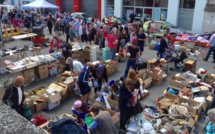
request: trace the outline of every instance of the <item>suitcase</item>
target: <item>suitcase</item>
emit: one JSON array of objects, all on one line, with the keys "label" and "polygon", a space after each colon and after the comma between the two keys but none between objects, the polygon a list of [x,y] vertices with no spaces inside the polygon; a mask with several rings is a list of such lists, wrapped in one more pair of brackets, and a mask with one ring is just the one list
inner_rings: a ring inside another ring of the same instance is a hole
[{"label": "suitcase", "polygon": [[110,49],[102,48],[102,60],[104,61],[110,59],[111,59],[111,53]]}]

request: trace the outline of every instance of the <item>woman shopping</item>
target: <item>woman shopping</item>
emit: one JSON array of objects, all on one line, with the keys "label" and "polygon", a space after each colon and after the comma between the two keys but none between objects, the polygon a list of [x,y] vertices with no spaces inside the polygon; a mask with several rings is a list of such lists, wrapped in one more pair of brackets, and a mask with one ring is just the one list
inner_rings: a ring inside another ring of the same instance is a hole
[{"label": "woman shopping", "polygon": [[58,50],[61,43],[59,39],[58,41],[58,38],[55,36],[54,36],[52,41],[50,43],[50,48],[49,53],[53,53],[57,50]]}]

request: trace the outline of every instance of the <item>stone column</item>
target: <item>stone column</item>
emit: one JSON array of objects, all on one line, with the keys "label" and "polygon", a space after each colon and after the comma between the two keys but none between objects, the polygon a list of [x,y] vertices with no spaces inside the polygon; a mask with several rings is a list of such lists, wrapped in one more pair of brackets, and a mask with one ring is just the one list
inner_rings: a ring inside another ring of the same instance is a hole
[{"label": "stone column", "polygon": [[178,17],[179,11],[180,0],[169,0],[168,3],[167,19],[168,22],[172,23],[172,24],[177,26],[178,21]]},{"label": "stone column", "polygon": [[122,18],[122,12],[123,4],[123,0],[114,0],[114,16],[119,17],[117,18]]}]

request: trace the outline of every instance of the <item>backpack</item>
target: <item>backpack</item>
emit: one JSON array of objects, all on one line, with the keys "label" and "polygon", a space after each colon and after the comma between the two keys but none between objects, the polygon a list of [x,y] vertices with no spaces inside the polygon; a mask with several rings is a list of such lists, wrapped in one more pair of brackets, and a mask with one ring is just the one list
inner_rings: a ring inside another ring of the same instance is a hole
[{"label": "backpack", "polygon": [[53,124],[51,130],[52,134],[66,133],[67,134],[81,134],[86,133],[85,129],[81,126],[77,124],[73,118],[69,117],[64,117]]},{"label": "backpack", "polygon": [[37,116],[34,117],[35,122],[34,120],[34,125],[39,126],[47,122],[47,121],[43,116],[39,115]]}]

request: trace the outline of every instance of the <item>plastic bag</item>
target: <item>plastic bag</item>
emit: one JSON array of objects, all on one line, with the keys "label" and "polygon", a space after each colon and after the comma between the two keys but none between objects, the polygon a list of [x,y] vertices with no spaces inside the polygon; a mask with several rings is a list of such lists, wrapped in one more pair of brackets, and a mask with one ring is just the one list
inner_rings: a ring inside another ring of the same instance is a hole
[{"label": "plastic bag", "polygon": [[108,49],[108,40],[105,40],[105,48]]}]

